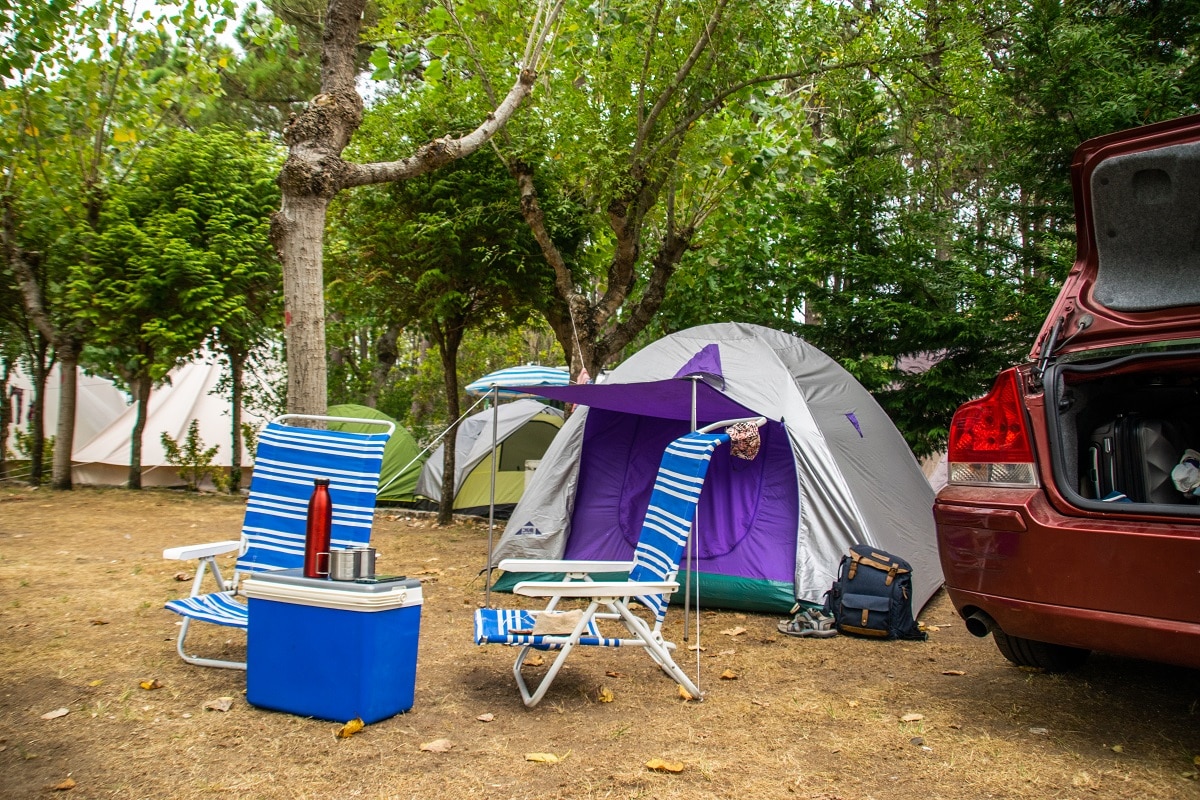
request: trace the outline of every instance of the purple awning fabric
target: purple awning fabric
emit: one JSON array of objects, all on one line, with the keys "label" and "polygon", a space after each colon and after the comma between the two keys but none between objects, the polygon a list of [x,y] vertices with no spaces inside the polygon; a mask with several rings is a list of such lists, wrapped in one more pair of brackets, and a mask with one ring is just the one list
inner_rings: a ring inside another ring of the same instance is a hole
[{"label": "purple awning fabric", "polygon": [[713,343],[704,346],[674,375],[675,379],[682,378],[699,377],[715,387],[721,389],[725,388],[725,382],[721,364],[720,352],[717,344]]},{"label": "purple awning fabric", "polygon": [[[558,387],[540,386],[512,387],[530,394],[589,407],[672,420],[691,420],[693,380],[674,379],[620,384],[587,384]],[[703,381],[697,381],[696,388],[697,422],[701,425],[726,419],[754,416],[756,412],[741,405]]]}]

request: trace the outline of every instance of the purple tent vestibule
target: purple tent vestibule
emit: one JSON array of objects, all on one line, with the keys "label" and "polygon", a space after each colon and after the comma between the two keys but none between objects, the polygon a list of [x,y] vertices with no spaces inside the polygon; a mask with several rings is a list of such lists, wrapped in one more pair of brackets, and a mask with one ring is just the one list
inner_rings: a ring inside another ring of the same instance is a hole
[{"label": "purple tent vestibule", "polygon": [[[536,394],[580,405],[553,442],[495,549],[493,564],[506,557],[623,560],[632,554],[663,448],[690,429],[724,419],[766,416],[759,456],[753,462],[721,455],[713,459],[699,509],[695,561],[702,605],[785,613],[796,599],[818,604],[834,579],[840,559],[850,544],[868,543],[899,555],[914,563],[914,607],[919,609],[942,581],[931,517],[932,493],[904,440],[869,393],[829,357],[794,336],[755,326],[729,323],[689,329],[657,341],[617,367],[603,384],[535,388]],[[511,576],[504,575],[495,588],[511,588]]]}]

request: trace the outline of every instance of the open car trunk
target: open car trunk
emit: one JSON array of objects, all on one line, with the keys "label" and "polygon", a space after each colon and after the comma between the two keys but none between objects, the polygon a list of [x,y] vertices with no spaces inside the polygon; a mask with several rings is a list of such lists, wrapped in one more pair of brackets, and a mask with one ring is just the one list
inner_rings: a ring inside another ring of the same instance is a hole
[{"label": "open car trunk", "polygon": [[1200,203],[1200,118],[1191,117],[1093,139],[1077,149],[1072,173],[1077,211],[1078,250],[1076,261],[1031,353],[1034,381],[1043,384],[1054,480],[1065,501],[1093,512],[1110,506],[1113,513],[1144,513],[1148,515],[1200,516],[1200,498],[1177,488],[1171,474],[1189,449],[1200,453]]},{"label": "open car trunk", "polygon": [[1171,473],[1189,449],[1200,452],[1200,342],[1193,349],[1164,353],[1120,355],[1107,360],[1051,364],[1045,373],[1046,409],[1056,486],[1066,500],[1086,509],[1111,504],[1113,511],[1176,515],[1200,516],[1200,498],[1178,489]]}]

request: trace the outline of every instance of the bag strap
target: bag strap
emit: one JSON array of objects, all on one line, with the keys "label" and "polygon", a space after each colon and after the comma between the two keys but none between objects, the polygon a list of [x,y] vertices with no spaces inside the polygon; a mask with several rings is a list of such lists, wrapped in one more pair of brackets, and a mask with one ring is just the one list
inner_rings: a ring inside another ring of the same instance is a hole
[{"label": "bag strap", "polygon": [[865,565],[888,573],[885,583],[886,586],[891,586],[896,576],[908,573],[912,570],[903,568],[898,564],[890,561],[886,555],[872,551],[869,557],[861,555],[856,552],[851,552],[851,563],[848,570],[848,579],[853,580],[857,572],[858,565],[861,563]]}]

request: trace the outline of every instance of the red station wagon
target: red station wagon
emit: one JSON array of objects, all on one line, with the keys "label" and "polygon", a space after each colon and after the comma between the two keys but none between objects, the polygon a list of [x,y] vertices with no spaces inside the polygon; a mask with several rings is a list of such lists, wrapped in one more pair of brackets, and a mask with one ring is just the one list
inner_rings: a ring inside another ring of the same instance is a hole
[{"label": "red station wagon", "polygon": [[949,595],[973,635],[992,634],[1001,653],[1015,664],[1063,671],[1078,666],[1091,650],[1200,668],[1200,403],[1200,115],[1091,139],[1077,149],[1072,166],[1078,240],[1076,260],[1025,364],[1002,371],[988,395],[959,407],[952,421],[948,444],[949,483],[937,496],[934,508],[941,561]]}]

